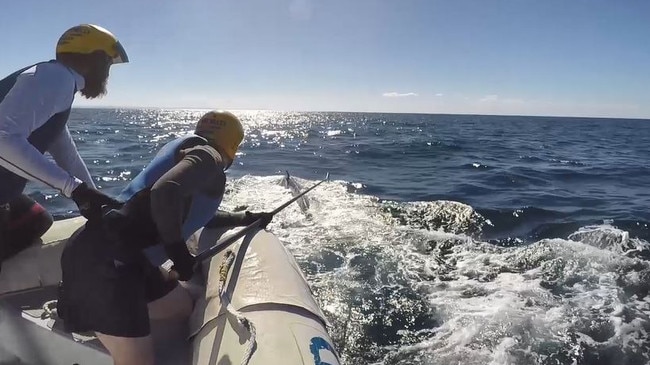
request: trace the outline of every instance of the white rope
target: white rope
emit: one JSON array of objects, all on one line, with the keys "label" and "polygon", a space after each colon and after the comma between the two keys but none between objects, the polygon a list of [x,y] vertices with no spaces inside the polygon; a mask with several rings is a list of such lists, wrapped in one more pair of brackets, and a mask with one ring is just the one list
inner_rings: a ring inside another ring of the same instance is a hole
[{"label": "white rope", "polygon": [[41,315],[41,319],[43,319],[54,318],[58,316],[57,309],[57,300],[51,300],[44,303],[42,308],[44,312]]},{"label": "white rope", "polygon": [[253,323],[250,321],[232,306],[229,296],[224,289],[228,274],[229,271],[236,256],[230,248],[226,253],[219,270],[219,294],[222,305],[224,305],[227,312],[234,316],[242,327],[249,331],[250,337],[247,342],[247,346],[240,365],[247,365],[249,362],[252,356],[256,342],[256,329]]}]

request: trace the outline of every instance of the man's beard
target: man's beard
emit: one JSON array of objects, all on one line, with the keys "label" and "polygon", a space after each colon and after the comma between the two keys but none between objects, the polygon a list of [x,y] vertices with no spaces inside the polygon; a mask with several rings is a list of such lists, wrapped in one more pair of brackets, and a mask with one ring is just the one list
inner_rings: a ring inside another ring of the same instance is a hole
[{"label": "man's beard", "polygon": [[106,94],[107,90],[107,77],[103,77],[102,79],[95,78],[91,78],[87,77],[85,81],[85,87],[81,90],[81,94],[88,99],[92,99],[97,98]]}]

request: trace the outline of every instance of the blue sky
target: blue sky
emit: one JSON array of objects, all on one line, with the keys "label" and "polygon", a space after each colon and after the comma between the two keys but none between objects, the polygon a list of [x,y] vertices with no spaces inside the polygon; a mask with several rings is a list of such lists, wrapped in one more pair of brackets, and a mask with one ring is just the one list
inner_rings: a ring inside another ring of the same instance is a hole
[{"label": "blue sky", "polygon": [[161,0],[63,1],[7,0],[0,14],[0,32],[4,50],[0,68],[6,74],[24,65],[53,57],[55,41],[66,28],[84,21],[103,25],[119,37],[132,62],[112,68],[108,95],[99,101],[87,101],[77,96],[76,106],[144,106],[246,109],[368,111],[643,117],[650,117],[650,0],[445,0]]}]

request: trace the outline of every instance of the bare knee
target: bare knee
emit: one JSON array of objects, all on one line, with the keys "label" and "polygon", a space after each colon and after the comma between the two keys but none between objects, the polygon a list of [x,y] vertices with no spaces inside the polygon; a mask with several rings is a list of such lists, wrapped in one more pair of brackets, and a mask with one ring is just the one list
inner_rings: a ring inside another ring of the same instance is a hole
[{"label": "bare knee", "polygon": [[96,332],[98,338],[102,344],[106,347],[113,359],[115,365],[154,365],[154,354],[153,343],[151,336],[141,337],[120,337],[108,335]]}]

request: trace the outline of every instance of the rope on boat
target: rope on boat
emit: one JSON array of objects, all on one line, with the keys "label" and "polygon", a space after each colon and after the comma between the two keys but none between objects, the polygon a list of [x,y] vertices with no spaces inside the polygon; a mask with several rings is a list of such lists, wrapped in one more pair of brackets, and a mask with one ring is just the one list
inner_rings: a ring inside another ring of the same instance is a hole
[{"label": "rope on boat", "polygon": [[57,300],[52,300],[45,302],[42,307],[43,311],[44,311],[41,315],[41,319],[43,319],[54,318],[58,316],[57,309]]},{"label": "rope on boat", "polygon": [[224,288],[227,280],[227,277],[233,262],[236,256],[233,251],[229,249],[226,253],[219,269],[219,295],[222,305],[224,305],[227,312],[235,317],[241,326],[250,332],[250,338],[248,339],[246,348],[240,365],[247,365],[251,358],[255,348],[256,342],[256,329],[253,323],[250,321],[232,306],[230,299]]}]

